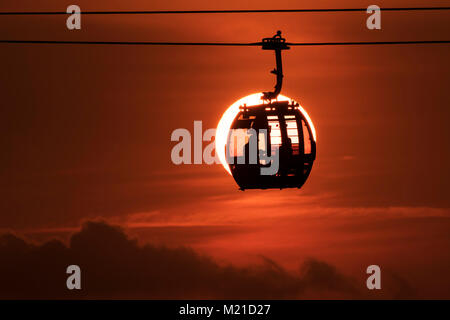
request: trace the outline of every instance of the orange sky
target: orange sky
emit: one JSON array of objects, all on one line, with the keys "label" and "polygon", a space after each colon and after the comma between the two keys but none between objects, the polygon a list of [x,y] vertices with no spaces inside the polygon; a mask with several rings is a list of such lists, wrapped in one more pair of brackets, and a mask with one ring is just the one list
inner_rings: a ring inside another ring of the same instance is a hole
[{"label": "orange sky", "polygon": [[[283,53],[285,80],[282,93],[300,102],[312,118],[318,133],[317,157],[310,178],[301,190],[239,191],[233,180],[220,165],[172,165],[170,133],[177,128],[193,129],[193,120],[202,120],[204,129],[215,127],[226,108],[244,95],[273,88],[274,78],[269,72],[274,66],[273,54],[257,48],[191,47],[134,47],[4,45],[0,48],[2,105],[0,119],[2,129],[0,167],[1,175],[0,230],[23,234],[32,239],[43,240],[55,235],[65,238],[84,221],[101,218],[124,227],[142,243],[149,242],[172,246],[185,245],[213,257],[221,263],[252,264],[262,255],[293,271],[308,256],[326,261],[355,278],[364,278],[366,266],[375,263],[406,280],[419,297],[450,298],[450,249],[449,150],[449,45],[293,48]],[[253,42],[272,35],[279,28],[291,42],[410,40],[450,40],[449,12],[382,13],[382,31],[370,31],[365,29],[365,13],[180,16],[83,16],[81,31],[67,31],[64,17],[0,17],[0,39],[154,41],[196,41]],[[207,1],[152,1],[102,1],[76,1],[83,10],[130,10],[292,8],[338,7],[335,1],[238,1],[229,2]],[[56,1],[1,1],[0,10],[66,10]],[[446,6],[448,1],[396,1],[395,6]],[[339,7],[365,7],[360,1],[340,1]],[[394,6],[391,1],[378,1],[379,6]]]}]

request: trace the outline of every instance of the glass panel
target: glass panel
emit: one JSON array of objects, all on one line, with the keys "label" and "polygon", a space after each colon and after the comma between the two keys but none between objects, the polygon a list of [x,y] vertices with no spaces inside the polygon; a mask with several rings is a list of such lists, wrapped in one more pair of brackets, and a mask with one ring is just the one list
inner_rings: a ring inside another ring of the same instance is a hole
[{"label": "glass panel", "polygon": [[299,142],[297,126],[296,120],[286,120],[287,134],[290,139],[292,144],[298,144]]},{"label": "glass panel", "polygon": [[268,122],[270,129],[270,134],[271,150],[271,154],[275,154],[278,150],[282,142],[281,135],[280,124],[277,116],[268,116]]},{"label": "glass panel", "polygon": [[244,148],[245,144],[249,142],[249,137],[247,133],[248,129],[231,129],[230,132],[227,147],[229,147],[230,156],[233,157],[242,157],[244,154]]},{"label": "glass panel", "polygon": [[[268,147],[267,134],[267,130],[263,130],[266,132],[259,132],[258,135],[258,156],[260,157],[259,160],[260,164],[265,165],[269,164],[270,161],[266,158],[268,157],[267,153]],[[262,155],[262,159],[261,157]]]},{"label": "glass panel", "polygon": [[273,146],[277,146],[281,145],[281,137],[280,124],[278,120],[269,120],[268,122],[270,129],[270,137],[271,145]]},{"label": "glass panel", "polygon": [[[299,138],[298,134],[297,123],[295,119],[295,116],[285,116],[286,121],[287,133],[288,138],[290,138],[292,147],[292,151],[294,155],[298,155],[299,153]],[[294,117],[294,119],[292,120],[287,120],[288,117]]]},{"label": "glass panel", "polygon": [[302,120],[302,124],[304,140],[304,153],[307,154],[311,154],[311,141],[308,129],[304,120]]}]

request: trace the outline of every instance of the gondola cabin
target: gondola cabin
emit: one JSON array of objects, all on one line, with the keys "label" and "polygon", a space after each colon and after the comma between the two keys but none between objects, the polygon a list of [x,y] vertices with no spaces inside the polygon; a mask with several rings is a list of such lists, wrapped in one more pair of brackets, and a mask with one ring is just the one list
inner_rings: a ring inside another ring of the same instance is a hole
[{"label": "gondola cabin", "polygon": [[307,119],[296,102],[282,101],[272,101],[272,102],[254,106],[242,105],[230,128],[226,146],[226,153],[227,161],[233,177],[241,190],[250,189],[266,189],[301,188],[310,174],[316,155],[316,145],[311,126]]}]

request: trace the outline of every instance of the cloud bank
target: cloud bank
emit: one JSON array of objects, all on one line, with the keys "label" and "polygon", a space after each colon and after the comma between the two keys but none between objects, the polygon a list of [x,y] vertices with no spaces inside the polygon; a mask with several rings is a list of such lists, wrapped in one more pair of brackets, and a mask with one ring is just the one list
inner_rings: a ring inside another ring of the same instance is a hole
[{"label": "cloud bank", "polygon": [[[210,258],[198,254],[190,248],[171,248],[149,244],[139,245],[136,239],[131,239],[121,228],[102,222],[86,222],[80,230],[72,235],[67,245],[57,239],[41,244],[34,244],[11,234],[0,235],[0,255],[2,259],[0,266],[0,298],[5,299],[21,298],[26,299],[76,299],[81,298],[130,299],[286,299],[309,298],[362,298],[366,297],[357,281],[344,275],[331,265],[314,259],[308,259],[302,264],[297,272],[288,272],[275,262],[263,256],[260,264],[243,267],[219,264]],[[68,290],[65,285],[67,277],[65,269],[72,264],[80,265],[82,272],[82,290]]]}]

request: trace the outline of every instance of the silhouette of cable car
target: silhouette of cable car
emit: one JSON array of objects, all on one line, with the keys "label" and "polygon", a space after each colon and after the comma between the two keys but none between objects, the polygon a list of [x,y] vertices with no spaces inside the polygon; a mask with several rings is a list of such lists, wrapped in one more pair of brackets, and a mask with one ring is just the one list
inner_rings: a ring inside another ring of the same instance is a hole
[{"label": "silhouette of cable car", "polygon": [[281,50],[289,49],[279,30],[274,37],[263,39],[262,48],[268,50],[275,50],[277,68],[271,71],[278,77],[274,92],[264,92],[262,98],[265,102],[259,105],[253,106],[243,105],[231,125],[226,146],[226,155],[228,164],[233,177],[241,190],[251,189],[292,188],[301,188],[306,181],[311,171],[316,155],[316,142],[308,118],[302,111],[298,103],[291,101],[275,101],[281,90],[283,75],[282,71]]}]

